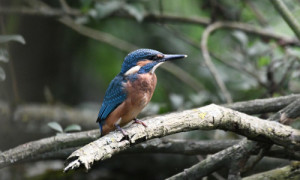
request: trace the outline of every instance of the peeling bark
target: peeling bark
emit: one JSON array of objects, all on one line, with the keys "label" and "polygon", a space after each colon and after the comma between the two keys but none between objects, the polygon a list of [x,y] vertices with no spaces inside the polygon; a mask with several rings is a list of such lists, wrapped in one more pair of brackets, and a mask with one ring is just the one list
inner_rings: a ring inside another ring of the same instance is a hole
[{"label": "peeling bark", "polygon": [[96,161],[104,160],[119,152],[127,149],[137,143],[150,139],[180,132],[199,129],[200,130],[206,130],[219,129],[231,131],[247,137],[251,139],[268,143],[273,143],[284,146],[291,149],[300,149],[300,131],[276,122],[267,121],[254,117],[245,114],[212,104],[211,105],[200,108],[173,113],[158,117],[146,120],[147,128],[137,125],[133,125],[126,129],[131,140],[124,140],[121,132],[113,132],[93,142],[92,142],[72,153],[67,160],[67,164],[65,171],[78,168],[82,165],[87,169],[90,169],[92,164]]}]

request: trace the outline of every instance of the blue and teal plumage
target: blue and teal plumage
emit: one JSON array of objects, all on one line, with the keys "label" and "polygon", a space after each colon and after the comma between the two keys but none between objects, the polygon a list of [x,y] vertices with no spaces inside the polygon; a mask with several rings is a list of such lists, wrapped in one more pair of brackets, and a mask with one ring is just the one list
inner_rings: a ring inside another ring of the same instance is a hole
[{"label": "blue and teal plumage", "polygon": [[[111,82],[107,90],[101,107],[98,116],[97,121],[99,124],[101,131],[101,135],[110,132],[115,126],[120,128],[119,123],[126,124],[131,120],[137,116],[134,108],[141,112],[139,101],[143,102],[144,100],[140,100],[134,97],[144,98],[143,97],[148,96],[148,101],[151,99],[156,83],[156,76],[148,72],[150,72],[157,65],[166,61],[170,59],[177,59],[187,57],[184,55],[165,55],[158,51],[150,49],[139,49],[128,54],[125,58],[120,72]],[[136,84],[137,80],[143,81],[143,78],[149,84],[145,85],[152,90],[151,91],[143,92],[139,92],[133,89],[137,88],[138,89],[140,85]],[[134,98],[134,101],[125,101],[128,97]],[[124,106],[120,106],[117,111],[115,111],[118,106],[124,102]],[[128,86],[124,87],[125,84],[134,84],[134,86]],[[149,73],[149,75],[144,76],[140,76],[140,74],[146,74]],[[144,96],[139,96],[139,93],[144,93]],[[155,80],[148,81],[149,79],[149,77]],[[112,112],[114,116],[109,116]],[[129,71],[132,67],[134,70]]]},{"label": "blue and teal plumage", "polygon": [[119,73],[124,74],[132,67],[135,66],[138,61],[144,59],[148,59],[152,57],[153,57],[158,54],[163,54],[160,52],[155,50],[149,49],[139,49],[130,53],[126,56],[122,65],[121,72]]},{"label": "blue and teal plumage", "polygon": [[[97,122],[99,122],[100,128],[102,131],[102,127],[105,123],[105,120],[110,113],[116,108],[126,99],[127,95],[122,84],[128,80],[133,81],[137,79],[137,74],[134,74],[129,76],[125,78],[124,75],[132,66],[135,66],[138,61],[142,59],[148,59],[160,53],[161,54],[159,51],[148,49],[139,49],[135,51],[131,53],[130,53],[126,56],[122,65],[121,71],[111,82],[107,90],[106,91],[104,99],[98,115]],[[154,65],[149,65],[142,67],[138,73],[139,75],[148,71],[149,72]]]},{"label": "blue and teal plumage", "polygon": [[126,99],[127,95],[122,84],[122,83],[126,81],[122,75],[118,74],[111,82],[107,90],[106,91],[104,99],[100,110],[98,115],[97,122],[99,122],[99,124],[102,131],[102,127],[105,122],[105,120],[110,113],[120,104]]}]

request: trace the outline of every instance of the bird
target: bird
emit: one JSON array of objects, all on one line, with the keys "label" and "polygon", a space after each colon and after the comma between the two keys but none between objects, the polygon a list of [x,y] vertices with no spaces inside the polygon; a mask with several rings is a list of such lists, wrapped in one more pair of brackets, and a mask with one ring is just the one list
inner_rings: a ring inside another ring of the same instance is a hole
[{"label": "bird", "polygon": [[126,131],[121,128],[129,123],[129,122],[134,121],[134,123],[142,124],[143,126],[148,127],[145,123],[137,119],[137,116],[150,101],[154,92],[156,86],[157,80],[155,73],[155,69],[167,61],[188,57],[187,55],[181,54],[164,54],[156,50],[150,49],[137,49],[126,56],[122,64],[121,71],[110,83],[105,93],[104,99],[98,114],[97,121],[99,125],[101,136],[103,136],[116,129],[120,131],[124,136],[128,136]]}]

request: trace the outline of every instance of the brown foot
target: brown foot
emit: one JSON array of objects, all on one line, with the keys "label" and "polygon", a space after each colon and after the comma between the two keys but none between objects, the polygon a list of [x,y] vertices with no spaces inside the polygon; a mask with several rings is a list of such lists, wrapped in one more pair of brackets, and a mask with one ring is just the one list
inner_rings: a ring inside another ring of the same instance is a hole
[{"label": "brown foot", "polygon": [[136,118],[133,119],[134,123],[141,124],[145,127],[147,127],[147,125],[142,121]]}]

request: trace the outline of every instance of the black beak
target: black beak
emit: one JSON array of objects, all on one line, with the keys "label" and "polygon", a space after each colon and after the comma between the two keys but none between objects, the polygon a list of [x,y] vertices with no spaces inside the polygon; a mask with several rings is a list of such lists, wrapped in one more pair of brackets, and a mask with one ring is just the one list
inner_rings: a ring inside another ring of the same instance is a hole
[{"label": "black beak", "polygon": [[165,54],[163,58],[160,60],[164,62],[165,61],[173,60],[178,59],[186,58],[187,56],[188,55],[174,54]]}]

